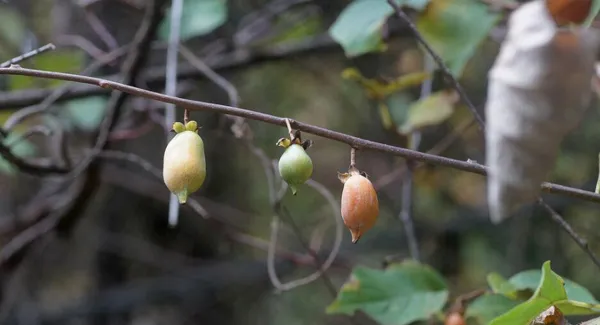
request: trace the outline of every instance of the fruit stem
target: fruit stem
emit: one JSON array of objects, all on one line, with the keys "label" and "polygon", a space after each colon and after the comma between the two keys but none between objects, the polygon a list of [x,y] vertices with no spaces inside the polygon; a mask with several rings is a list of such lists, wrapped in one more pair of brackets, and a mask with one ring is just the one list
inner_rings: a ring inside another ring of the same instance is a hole
[{"label": "fruit stem", "polygon": [[287,118],[285,118],[285,122],[287,127],[290,138],[290,139],[293,143],[296,137],[294,131],[291,126],[290,120]]},{"label": "fruit stem", "polygon": [[356,162],[356,149],[353,147],[351,147],[350,158],[350,168],[355,168]]},{"label": "fruit stem", "polygon": [[184,109],[184,124],[187,124],[189,121],[189,111],[186,107],[186,109]]}]

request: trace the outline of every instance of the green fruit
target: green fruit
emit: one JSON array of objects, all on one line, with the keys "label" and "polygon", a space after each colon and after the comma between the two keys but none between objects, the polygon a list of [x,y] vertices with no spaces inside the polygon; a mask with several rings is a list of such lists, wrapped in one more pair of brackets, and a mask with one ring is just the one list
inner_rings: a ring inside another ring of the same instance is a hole
[{"label": "green fruit", "polygon": [[296,195],[296,186],[303,184],[311,177],[313,170],[313,166],[312,161],[301,145],[297,144],[291,144],[286,150],[281,157],[278,164],[281,177],[288,183],[293,194]]},{"label": "green fruit", "polygon": [[[178,197],[180,204],[186,203],[188,196],[199,189],[202,185],[206,177],[206,168],[203,139],[195,132],[186,130],[179,133],[170,141],[165,150],[163,164],[163,178],[166,185],[170,191]],[[178,125],[177,129],[181,129]]]}]

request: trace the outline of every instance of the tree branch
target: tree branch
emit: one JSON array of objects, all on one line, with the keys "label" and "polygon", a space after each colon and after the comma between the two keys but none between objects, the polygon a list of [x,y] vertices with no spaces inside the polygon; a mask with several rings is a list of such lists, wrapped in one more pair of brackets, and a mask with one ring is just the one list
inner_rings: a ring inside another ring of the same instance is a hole
[{"label": "tree branch", "polygon": [[[181,107],[196,111],[209,111],[217,113],[241,117],[280,126],[286,126],[285,118],[246,109],[217,104],[178,98],[112,81],[87,76],[13,67],[14,68],[0,68],[0,74],[17,75],[77,82],[101,87],[107,89],[118,90],[133,95],[167,103],[172,103]],[[364,139],[294,120],[290,120],[294,128],[301,131],[346,144],[360,150],[371,150],[402,157],[409,160],[414,160],[436,165],[448,167],[485,176],[487,172],[486,166],[470,161],[462,161],[411,150]],[[552,183],[545,182],[541,184],[541,189],[545,192],[568,196],[588,201],[600,203],[600,195],[592,192]]]},{"label": "tree branch", "polygon": [[415,25],[404,11],[392,0],[387,0],[390,6],[394,9],[396,16],[405,21],[408,26],[412,31],[415,37],[421,44],[433,59],[441,70],[442,70],[447,80],[449,80],[453,87],[459,94],[463,102],[466,104],[473,114],[478,123],[481,132],[485,130],[485,124],[476,107],[471,101],[463,88],[446,65],[443,60],[427,42],[420,33]]},{"label": "tree branch", "polygon": [[[314,53],[320,51],[338,51],[340,46],[327,35],[323,34],[306,40],[274,46],[264,49],[242,49],[223,54],[212,56],[203,60],[212,70],[221,70],[234,68],[269,60],[284,59],[309,52]],[[0,93],[0,109],[14,109],[37,104],[52,93],[53,89],[28,89],[19,91]],[[70,89],[65,93],[61,95],[58,101],[84,97],[93,95],[106,94],[108,90],[86,85],[80,85]],[[139,77],[151,85],[163,85],[166,73],[166,67],[160,67],[149,68]],[[206,77],[192,64],[183,63],[179,66],[177,74],[180,80],[187,78]],[[108,80],[119,80],[119,75],[111,75],[102,77]]]},{"label": "tree branch", "polygon": [[561,215],[540,198],[538,202],[550,215],[555,222],[562,228],[567,232],[567,233],[584,252],[590,257],[594,264],[600,267],[600,260],[592,251],[589,246],[587,241],[577,234]]}]

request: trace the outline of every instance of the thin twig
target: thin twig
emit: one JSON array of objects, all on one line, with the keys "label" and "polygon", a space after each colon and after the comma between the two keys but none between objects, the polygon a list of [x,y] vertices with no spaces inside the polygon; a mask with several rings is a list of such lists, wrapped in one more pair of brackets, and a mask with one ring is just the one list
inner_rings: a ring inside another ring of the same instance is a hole
[{"label": "thin twig", "polygon": [[28,245],[54,228],[61,219],[66,211],[73,205],[75,201],[74,199],[80,192],[84,184],[83,179],[79,179],[72,183],[71,183],[67,190],[54,199],[54,204],[51,210],[45,218],[33,224],[10,239],[10,241],[0,248],[0,265],[4,264],[4,263]]},{"label": "thin twig", "polygon": [[110,50],[113,50],[119,47],[118,43],[112,34],[108,30],[102,22],[90,9],[84,8],[84,13],[86,17],[87,21],[90,26],[103,42],[107,45]]},{"label": "thin twig", "polygon": [[8,147],[12,147],[16,145],[20,142],[25,140],[33,136],[33,135],[40,134],[44,136],[48,136],[52,134],[52,130],[48,127],[40,124],[41,125],[35,125],[31,127],[26,130],[21,134],[18,135],[10,141],[6,141],[5,143]]},{"label": "thin twig", "polygon": [[[178,54],[179,49],[181,20],[183,9],[183,0],[173,0],[171,6],[170,29],[168,43],[166,63],[165,93],[170,96],[175,96],[176,92],[177,82]],[[179,204],[176,194],[170,193],[168,221],[170,227],[174,227],[178,224],[179,208]],[[174,104],[168,103],[165,106],[165,126],[170,127],[176,121],[176,108]],[[186,108],[184,123],[187,123],[189,119],[189,113]],[[166,133],[168,141],[174,136],[170,131]]]},{"label": "thin twig", "polygon": [[334,242],[328,258],[318,267],[317,271],[303,278],[291,281],[284,284],[281,283],[275,271],[274,263],[279,221],[278,217],[274,217],[271,225],[272,229],[268,252],[268,271],[271,280],[277,289],[281,291],[287,291],[300,286],[306,285],[320,278],[334,262],[339,252],[341,246],[343,235],[343,225],[339,210],[338,205],[332,193],[323,185],[311,179],[306,184],[314,189],[322,195],[328,202],[332,209],[331,215],[336,225],[336,230]]},{"label": "thin twig", "polygon": [[[168,103],[172,103],[191,110],[201,110],[240,117],[280,126],[285,126],[285,118],[256,111],[229,106],[174,97],[113,81],[93,77],[64,73],[12,67],[13,68],[0,68],[0,74],[19,75],[78,82],[121,91],[133,95]],[[420,161],[431,164],[448,167],[467,172],[483,175],[488,174],[485,166],[472,161],[462,161],[411,150],[364,139],[294,120],[288,120],[295,129],[318,136],[350,145],[358,150],[371,150],[385,153],[411,160]],[[544,182],[541,186],[542,191],[577,198],[588,201],[600,203],[600,194],[588,191],[552,183]]]},{"label": "thin twig", "polygon": [[[156,167],[150,162],[142,157],[133,153],[116,151],[112,150],[104,150],[97,154],[99,158],[126,161],[136,165],[152,175],[156,178],[160,180],[163,178],[161,170]],[[188,206],[198,214],[204,218],[208,218],[209,214],[206,209],[202,207],[199,202],[189,197],[187,206]]]},{"label": "thin twig", "polygon": [[[406,163],[406,168],[401,186],[401,209],[398,217],[402,222],[411,258],[419,262],[420,258],[419,246],[413,220],[413,194],[414,190],[413,173],[416,164],[412,161],[408,160]],[[409,137],[409,149],[418,151],[421,141],[422,135],[420,131],[413,131]],[[422,100],[431,95],[433,82],[432,78],[428,78],[421,85],[420,99]],[[431,56],[425,53],[425,71],[429,73],[433,73],[434,67]]]},{"label": "thin twig", "polygon": [[[281,250],[276,246],[277,235],[279,227],[279,220],[277,215],[273,217],[271,239],[267,245],[267,270],[272,283],[278,290],[284,291],[313,282],[322,276],[328,276],[324,273],[334,262],[339,252],[343,236],[343,225],[337,209],[337,204],[332,194],[324,186],[309,179],[307,183],[327,199],[334,211],[332,215],[336,224],[336,234],[332,249],[327,259],[322,264],[316,257],[309,257],[317,267],[317,271],[303,278],[284,284],[279,280],[275,270],[275,252]],[[284,195],[287,188],[287,183],[281,181],[283,191],[277,192],[276,175],[275,168],[271,166],[271,161],[261,148],[255,147],[251,140],[250,130],[244,118],[236,117],[233,129],[235,137],[242,139],[251,152],[259,158],[267,179],[269,200],[275,211]],[[234,85],[213,70],[184,46],[180,45],[180,54],[208,78],[228,94],[230,106],[237,106],[239,99],[238,92]],[[293,130],[288,118],[286,124],[291,137],[293,137]],[[301,233],[294,228],[297,237],[302,241]],[[328,277],[327,282],[331,288],[331,282]],[[335,288],[333,288],[333,295],[335,295]],[[311,252],[310,248],[306,249]]]},{"label": "thin twig", "polygon": [[[267,60],[272,61],[285,59],[305,53],[317,53],[338,51],[340,46],[325,33],[317,36],[304,40],[271,47],[250,50],[245,48],[210,56],[206,60],[206,64],[214,70],[241,68],[259,62]],[[0,109],[13,109],[36,104],[48,96],[53,91],[49,89],[29,89],[20,91],[6,92],[0,92]],[[107,94],[106,89],[79,85],[81,86],[61,96],[60,101],[94,95]],[[147,70],[139,77],[149,84],[164,84],[166,70],[164,66],[147,67]],[[181,78],[191,78],[204,77],[203,73],[191,64],[181,64],[177,75]],[[109,80],[118,80],[119,75],[112,74],[101,78]]]},{"label": "thin twig", "polygon": [[0,155],[7,161],[15,166],[21,171],[28,174],[38,176],[44,176],[50,174],[65,174],[69,172],[69,170],[62,167],[39,163],[30,162],[20,157],[13,153],[10,147],[0,141]]},{"label": "thin twig", "polygon": [[560,227],[564,229],[567,233],[584,252],[590,257],[594,264],[600,267],[600,259],[593,253],[588,244],[587,240],[584,239],[575,232],[570,225],[564,218],[545,202],[541,198],[537,201],[541,206],[547,210],[551,217]]},{"label": "thin twig", "polygon": [[[485,123],[477,111],[477,110],[458,81],[454,77],[448,67],[444,64],[443,60],[432,48],[419,32],[415,25],[401,8],[392,0],[386,0],[394,10],[397,16],[405,21],[414,34],[417,39],[431,56],[459,94],[464,103],[468,106],[478,123],[481,130],[485,132]],[[595,264],[600,267],[600,261],[590,250],[586,241],[581,238],[559,214],[554,211],[551,207],[540,198],[538,201],[545,209],[549,211],[552,217],[573,239],[590,257]],[[548,185],[548,183],[542,184],[542,189],[544,189],[544,185]]]},{"label": "thin twig", "polygon": [[[227,229],[226,233],[227,237],[233,241],[258,249],[268,253],[269,251],[270,242],[261,238],[256,237],[240,232]],[[292,251],[279,247],[275,247],[275,252],[278,256],[289,260],[293,262],[298,265],[308,265],[310,266],[315,265],[313,259],[309,256],[302,254],[296,253]]]},{"label": "thin twig", "polygon": [[237,90],[233,84],[223,77],[217,73],[207,64],[197,56],[188,48],[185,45],[181,44],[179,46],[179,52],[183,58],[189,62],[193,66],[203,73],[205,77],[214,83],[226,92],[228,96],[229,100],[229,105],[236,107],[239,105],[239,94]]},{"label": "thin twig", "polygon": [[[141,71],[147,60],[152,41],[158,29],[159,23],[163,16],[163,9],[167,1],[165,0],[156,0],[149,3],[142,22],[136,33],[130,48],[131,49],[124,62],[121,70],[123,71],[121,79],[124,85],[133,85]],[[117,94],[113,93],[108,102],[105,116],[100,125],[98,135],[94,144],[93,150],[89,151],[87,156],[82,159],[69,174],[70,177],[76,177],[82,173],[92,162],[106,144],[111,131],[119,115],[121,108],[127,97],[126,93]]]},{"label": "thin twig", "polygon": [[96,60],[98,60],[106,54],[103,50],[99,49],[94,43],[84,37],[79,35],[74,35],[65,34],[58,36],[56,41],[59,45],[68,46],[74,46],[82,50]]},{"label": "thin twig", "polygon": [[42,53],[53,50],[56,48],[54,44],[50,43],[39,48],[26,53],[17,57],[11,59],[0,64],[0,68],[8,67],[14,64],[17,64],[23,61],[31,58]]},{"label": "thin twig", "polygon": [[[74,82],[67,82],[57,88],[52,90],[42,101],[34,105],[23,108],[14,113],[8,118],[4,124],[4,128],[9,131],[13,129],[18,124],[27,118],[44,112],[56,101],[66,93],[70,91],[76,83]],[[81,72],[81,75],[90,75],[102,67],[112,62],[121,56],[127,53],[129,46],[124,46],[120,48],[108,53],[92,63]]]},{"label": "thin twig", "polygon": [[291,140],[292,139],[294,138],[294,132],[292,127],[288,118],[285,118],[285,120],[286,126]]},{"label": "thin twig", "polygon": [[[277,208],[280,214],[284,215],[291,226],[302,248],[306,250],[313,258],[316,262],[318,270],[323,270],[324,263],[315,251],[310,250],[310,246],[308,242],[301,235],[301,231],[297,224],[296,224],[288,210],[284,206],[280,205]],[[337,291],[333,283],[326,273],[322,271],[322,279],[328,290],[333,297],[337,296]]]},{"label": "thin twig", "polygon": [[62,216],[62,210],[60,210],[50,214],[40,221],[20,233],[9,241],[9,242],[0,248],[0,265],[4,264],[8,260],[17,253],[32,242],[54,228]]},{"label": "thin twig", "polygon": [[485,131],[485,124],[476,107],[471,101],[463,88],[446,65],[443,60],[428,43],[420,33],[415,25],[408,16],[394,0],[386,0],[394,10],[396,14],[400,19],[404,20],[413,33],[416,38],[434,60],[438,66],[443,72],[445,76],[450,82],[455,90],[458,92],[462,100],[469,108],[477,121],[481,131]]}]

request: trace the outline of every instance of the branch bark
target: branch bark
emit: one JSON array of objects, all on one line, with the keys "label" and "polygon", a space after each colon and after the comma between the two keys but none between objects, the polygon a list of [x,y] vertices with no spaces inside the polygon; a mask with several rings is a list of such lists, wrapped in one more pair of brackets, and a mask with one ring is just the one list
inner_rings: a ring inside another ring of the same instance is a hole
[{"label": "branch bark", "polygon": [[[207,111],[250,119],[284,127],[286,126],[286,118],[241,108],[174,97],[104,79],[79,75],[13,67],[14,68],[0,68],[0,74],[19,75],[77,82],[96,86],[106,89],[118,90],[129,94],[167,103],[171,103],[194,111]],[[402,157],[409,160],[421,161],[430,164],[448,167],[485,176],[487,171],[485,166],[472,161],[462,161],[411,150],[364,139],[294,120],[289,120],[295,129],[318,136],[343,143],[360,150],[372,150]],[[541,186],[542,191],[577,198],[588,201],[600,203],[600,194],[548,182],[543,182]]]},{"label": "branch bark", "polygon": [[[313,53],[327,51],[339,51],[339,45],[332,40],[329,36],[324,34],[305,41],[301,41],[260,50],[241,49],[228,53],[207,58],[203,61],[213,70],[222,70],[240,67],[264,61],[288,58],[309,52]],[[37,104],[42,101],[52,93],[53,89],[29,89],[13,92],[0,92],[0,109],[14,109]],[[81,84],[83,85],[73,86],[69,91],[61,95],[58,102],[66,100],[108,93],[108,90]],[[150,85],[163,86],[167,69],[163,66],[151,68],[140,74],[140,78]],[[179,79],[206,77],[192,64],[181,63],[179,67],[177,73]],[[101,78],[108,80],[119,80],[119,75],[109,75]]]}]

